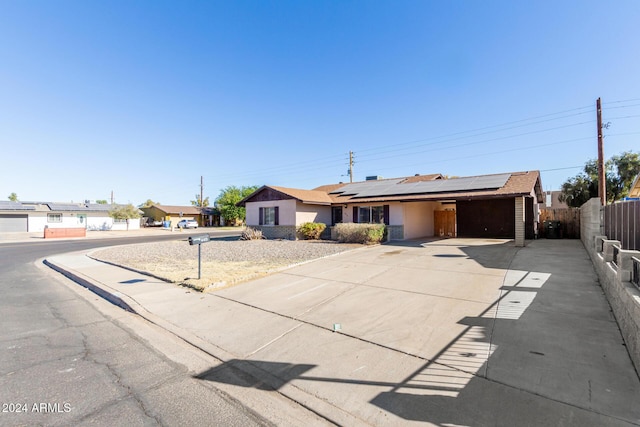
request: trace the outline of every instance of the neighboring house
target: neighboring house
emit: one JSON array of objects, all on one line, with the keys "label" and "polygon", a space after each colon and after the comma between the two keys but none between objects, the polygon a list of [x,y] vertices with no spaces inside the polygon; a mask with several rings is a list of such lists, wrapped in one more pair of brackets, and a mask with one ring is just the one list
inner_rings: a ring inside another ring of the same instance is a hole
[{"label": "neighboring house", "polygon": [[203,207],[202,210],[203,226],[209,226],[207,227],[216,226],[225,226],[224,219],[221,215],[221,213],[218,208],[214,207]]},{"label": "neighboring house", "polygon": [[529,171],[447,179],[439,174],[389,179],[377,179],[353,183],[342,183],[318,187],[312,191],[271,186],[263,186],[237,204],[247,209],[247,225],[261,229],[267,238],[295,238],[297,226],[305,222],[322,222],[330,226],[343,222],[368,223],[383,223],[387,225],[390,238],[400,240],[422,237],[449,236],[515,239],[517,245],[524,245],[524,239],[533,239],[537,232],[538,204],[544,200],[539,171]]},{"label": "neighboring house", "polygon": [[175,227],[180,220],[185,219],[193,219],[198,222],[199,226],[203,226],[201,219],[201,208],[194,206],[171,206],[158,204],[147,207],[141,208],[145,217],[158,221],[169,221],[171,228]]},{"label": "neighboring house", "polygon": [[629,192],[628,197],[629,198],[633,199],[640,198],[640,173],[635,179],[632,184]]},{"label": "neighboring house", "polygon": [[115,220],[108,214],[116,205],[85,203],[20,202],[10,202],[0,201],[0,232],[42,232],[46,228],[84,228],[88,230],[123,230],[140,229],[140,219],[122,220]]},{"label": "neighboring house", "polygon": [[562,191],[544,191],[544,198],[540,204],[540,208],[553,209],[557,209],[566,208],[570,207],[566,203],[559,200],[559,197],[562,193]]}]

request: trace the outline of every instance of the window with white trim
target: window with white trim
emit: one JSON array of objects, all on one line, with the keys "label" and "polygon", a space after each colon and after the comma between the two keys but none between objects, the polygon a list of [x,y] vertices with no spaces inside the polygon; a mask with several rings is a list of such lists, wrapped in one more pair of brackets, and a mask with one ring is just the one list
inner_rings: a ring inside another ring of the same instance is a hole
[{"label": "window with white trim", "polygon": [[62,221],[62,214],[60,213],[51,213],[47,214],[47,222],[50,223],[61,223]]}]

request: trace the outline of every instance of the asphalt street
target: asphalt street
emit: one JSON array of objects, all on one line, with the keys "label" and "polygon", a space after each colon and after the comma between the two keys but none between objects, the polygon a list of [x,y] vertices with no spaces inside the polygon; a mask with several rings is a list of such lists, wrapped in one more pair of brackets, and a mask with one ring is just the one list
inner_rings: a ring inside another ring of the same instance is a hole
[{"label": "asphalt street", "polygon": [[[0,334],[0,425],[224,425],[269,425],[268,421],[213,385],[193,378],[183,364],[175,361],[195,357],[187,346],[137,317],[106,302],[42,265],[38,260],[52,254],[97,247],[157,240],[184,238],[181,234],[120,239],[21,242],[0,244],[0,316],[2,323]],[[156,348],[163,345],[174,355],[173,360]]]}]

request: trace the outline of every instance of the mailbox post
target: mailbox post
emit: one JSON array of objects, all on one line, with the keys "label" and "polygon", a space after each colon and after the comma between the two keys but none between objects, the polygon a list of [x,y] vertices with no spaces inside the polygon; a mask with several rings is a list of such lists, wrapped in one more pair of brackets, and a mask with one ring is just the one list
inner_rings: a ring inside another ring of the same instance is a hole
[{"label": "mailbox post", "polygon": [[201,243],[205,243],[210,241],[210,236],[207,234],[204,235],[194,236],[189,237],[188,240],[190,245],[197,245],[198,247],[198,279],[201,279]]}]

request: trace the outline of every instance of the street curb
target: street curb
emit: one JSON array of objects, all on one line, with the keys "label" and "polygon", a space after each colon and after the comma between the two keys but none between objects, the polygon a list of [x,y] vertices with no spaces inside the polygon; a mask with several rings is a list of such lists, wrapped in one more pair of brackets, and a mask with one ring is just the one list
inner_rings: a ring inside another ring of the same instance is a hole
[{"label": "street curb", "polygon": [[[63,268],[47,259],[43,259],[43,263],[54,270],[68,278],[93,292],[99,296],[115,305],[120,307],[129,312],[137,314],[139,313],[131,307],[131,305],[124,301],[124,295],[110,288],[106,285],[98,286],[93,283],[92,280],[77,272],[72,272]],[[110,289],[110,291],[105,289],[104,288]]]},{"label": "street curb", "polygon": [[[44,259],[42,263],[115,305],[141,317],[147,321],[168,332],[184,342],[203,352],[224,364],[234,361],[243,361],[244,365],[241,371],[272,388],[274,392],[316,415],[328,423],[334,425],[370,425],[362,419],[291,384],[281,385],[281,381],[277,376],[254,365],[250,359],[242,359],[240,355],[233,354],[222,348],[148,311],[134,299],[111,288],[104,283],[96,284],[96,280],[48,260]],[[101,261],[88,257],[97,262]],[[191,377],[198,378],[198,374]]]}]

